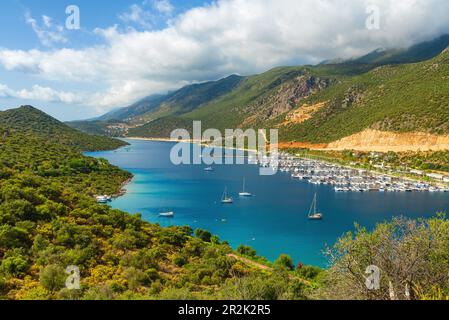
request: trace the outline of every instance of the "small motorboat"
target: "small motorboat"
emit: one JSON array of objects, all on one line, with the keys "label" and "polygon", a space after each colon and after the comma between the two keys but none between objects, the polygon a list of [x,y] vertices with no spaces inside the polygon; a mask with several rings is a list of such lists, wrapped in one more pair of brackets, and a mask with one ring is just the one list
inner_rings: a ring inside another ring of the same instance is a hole
[{"label": "small motorboat", "polygon": [[97,196],[96,199],[97,203],[104,204],[110,201],[107,196]]},{"label": "small motorboat", "polygon": [[165,212],[159,213],[160,218],[161,217],[165,217],[170,218],[174,217],[174,215],[175,215],[173,211],[169,212]]}]

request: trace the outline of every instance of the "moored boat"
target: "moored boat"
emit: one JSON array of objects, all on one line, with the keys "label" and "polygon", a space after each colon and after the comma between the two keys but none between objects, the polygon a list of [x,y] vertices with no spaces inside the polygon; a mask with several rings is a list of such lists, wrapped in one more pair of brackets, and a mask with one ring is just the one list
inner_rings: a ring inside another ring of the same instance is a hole
[{"label": "moored boat", "polygon": [[317,195],[316,192],[308,215],[309,220],[322,220],[323,218],[323,214],[317,212]]},{"label": "moored boat", "polygon": [[252,195],[252,194],[246,191],[245,190],[246,180],[244,177],[243,181],[243,185],[242,192],[239,193],[239,196],[244,197],[251,197]]},{"label": "moored boat", "polygon": [[165,212],[159,213],[159,216],[162,217],[168,217],[170,218],[175,216],[173,215],[175,215],[173,211],[169,211],[171,212]]},{"label": "moored boat", "polygon": [[225,188],[221,202],[223,204],[232,204],[234,202],[232,198],[233,197],[229,197],[227,192],[227,188]]}]

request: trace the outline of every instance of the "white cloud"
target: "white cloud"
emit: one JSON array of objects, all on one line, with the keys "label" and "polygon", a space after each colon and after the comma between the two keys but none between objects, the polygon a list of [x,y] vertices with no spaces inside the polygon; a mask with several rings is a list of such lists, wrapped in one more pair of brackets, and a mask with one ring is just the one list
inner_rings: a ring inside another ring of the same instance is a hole
[{"label": "white cloud", "polygon": [[25,16],[26,22],[30,25],[42,44],[46,46],[50,47],[55,44],[60,43],[67,43],[68,41],[64,34],[64,28],[61,26],[53,23],[52,19],[48,16],[44,15],[42,17],[42,24],[40,24],[32,17],[30,12],[26,12]]},{"label": "white cloud", "polygon": [[[138,31],[131,29],[122,32],[116,27],[95,30],[104,38],[105,44],[77,50],[71,49],[32,50],[28,51],[0,49],[0,63],[4,68],[33,74],[46,80],[88,82],[102,85],[107,89],[102,92],[92,92],[87,95],[89,105],[109,108],[126,105],[146,95],[163,90],[172,89],[183,84],[214,79],[234,73],[247,74],[264,71],[272,67],[288,64],[313,63],[336,57],[346,58],[362,54],[379,47],[390,47],[405,46],[449,32],[449,2],[444,0],[228,0],[220,0],[215,3],[192,9],[172,19],[166,29]],[[367,18],[366,8],[369,3],[379,5],[381,14],[381,30],[369,31],[364,24]],[[129,12],[128,19],[138,22],[142,15],[138,9]],[[52,25],[52,21],[44,19],[44,25]]]},{"label": "white cloud", "polygon": [[154,8],[159,12],[163,14],[169,15],[170,14],[174,11],[174,7],[169,0],[154,0],[153,3]]},{"label": "white cloud", "polygon": [[54,89],[47,87],[43,87],[38,85],[34,85],[31,90],[23,89],[16,91],[3,84],[0,84],[0,97],[5,98],[16,98],[26,100],[34,100],[48,102],[53,102],[69,104],[79,103],[83,100],[77,94],[70,92],[54,90]]},{"label": "white cloud", "polygon": [[131,23],[136,24],[146,29],[149,29],[153,27],[153,15],[148,11],[147,11],[140,6],[136,4],[132,4],[134,5],[131,5],[128,11],[123,13],[119,15],[120,20],[121,20],[126,23]]}]

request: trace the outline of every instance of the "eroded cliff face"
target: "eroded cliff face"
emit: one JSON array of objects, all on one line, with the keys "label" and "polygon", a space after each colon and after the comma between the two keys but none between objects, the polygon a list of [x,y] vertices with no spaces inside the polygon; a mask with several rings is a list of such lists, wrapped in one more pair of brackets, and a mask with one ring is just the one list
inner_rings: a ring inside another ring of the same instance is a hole
[{"label": "eroded cliff face", "polygon": [[286,118],[285,122],[280,125],[299,124],[300,124],[312,118],[314,114],[324,107],[325,106],[327,102],[323,102],[321,103],[311,105],[305,104],[303,105],[299,108],[289,113],[286,117]]},{"label": "eroded cliff face", "polygon": [[311,95],[330,86],[332,84],[332,80],[311,76],[301,75],[281,85],[276,91],[268,95],[263,96],[250,105],[245,109],[245,113],[249,115],[244,122],[244,125],[248,125],[256,123],[258,121],[264,121],[272,119],[291,111],[299,105],[301,101],[307,98]]},{"label": "eroded cliff face", "polygon": [[338,151],[343,150],[373,151],[380,152],[387,152],[391,151],[395,152],[418,151],[436,151],[449,150],[449,135],[442,136],[425,133],[415,132],[401,133],[381,131],[370,129],[368,129],[361,132],[328,144],[325,149]]}]

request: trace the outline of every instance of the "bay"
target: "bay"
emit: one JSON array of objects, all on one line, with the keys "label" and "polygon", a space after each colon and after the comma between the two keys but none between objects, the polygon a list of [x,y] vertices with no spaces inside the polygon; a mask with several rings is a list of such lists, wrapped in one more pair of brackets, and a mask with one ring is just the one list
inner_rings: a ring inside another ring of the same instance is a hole
[{"label": "bay", "polygon": [[[318,186],[292,179],[289,174],[280,172],[273,176],[260,176],[258,167],[252,164],[236,165],[216,165],[213,172],[204,172],[205,165],[173,165],[170,160],[170,151],[174,144],[166,142],[127,140],[131,146],[112,151],[85,153],[89,156],[104,158],[134,175],[132,182],[126,186],[127,194],[111,202],[112,207],[132,213],[141,213],[144,220],[164,226],[179,225],[186,225],[207,230],[227,241],[235,248],[242,244],[251,246],[260,254],[273,262],[282,253],[289,254],[295,262],[326,267],[328,262],[322,252],[327,245],[332,245],[346,232],[354,230],[355,223],[372,230],[377,223],[390,220],[394,217],[404,216],[411,218],[429,217],[449,209],[449,193],[336,193],[331,186]],[[324,219],[320,221],[312,221],[306,218],[315,192],[317,193],[319,210],[324,213]],[[220,203],[225,186],[234,200],[234,205],[224,205]],[[246,178],[246,189],[255,196],[247,198],[240,198],[237,193],[241,191],[243,178]],[[168,211],[175,211],[175,218],[162,218],[157,214]]]}]

